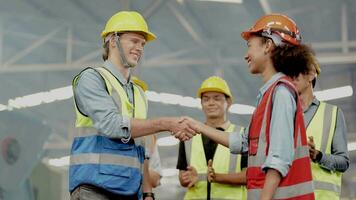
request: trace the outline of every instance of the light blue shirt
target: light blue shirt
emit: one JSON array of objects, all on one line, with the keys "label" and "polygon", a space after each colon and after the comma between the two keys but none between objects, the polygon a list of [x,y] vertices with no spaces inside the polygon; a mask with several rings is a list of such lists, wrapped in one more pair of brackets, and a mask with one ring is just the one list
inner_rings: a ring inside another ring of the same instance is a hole
[{"label": "light blue shirt", "polygon": [[[321,159],[319,162],[319,166],[330,171],[334,171],[345,172],[349,168],[349,164],[350,160],[347,148],[347,130],[345,121],[344,116],[342,111],[339,107],[337,110],[337,116],[334,135],[333,136],[331,150],[331,154],[323,154]],[[314,116],[321,102],[315,98],[314,98],[312,102],[307,109],[304,110],[304,120],[306,127],[307,127]]]},{"label": "light blue shirt", "polygon": [[[269,167],[278,170],[283,177],[286,176],[292,163],[294,156],[294,121],[296,109],[296,103],[294,94],[286,87],[282,85],[278,85],[275,90],[273,96],[273,102],[271,118],[270,133],[270,142],[267,159],[262,166],[262,170],[266,171]],[[248,135],[249,129],[247,128],[243,134],[235,133],[229,135],[229,148],[232,153],[246,153],[248,150]],[[260,88],[257,98],[256,107],[261,101],[263,96],[270,86],[276,82],[280,78],[285,75],[281,73],[277,73]]]},{"label": "light blue shirt", "polygon": [[[94,126],[100,134],[103,134],[111,138],[117,138],[128,139],[131,137],[130,132],[130,119],[127,117],[122,115],[122,113],[118,113],[118,109],[114,102],[113,98],[107,93],[105,82],[99,73],[92,69],[88,69],[81,73],[78,79],[77,84],[74,88],[74,95],[78,109],[84,114],[91,118]],[[116,77],[127,93],[128,98],[131,103],[133,102],[133,85],[130,79],[126,80],[116,67],[108,60],[103,63],[103,66],[107,69]]]}]

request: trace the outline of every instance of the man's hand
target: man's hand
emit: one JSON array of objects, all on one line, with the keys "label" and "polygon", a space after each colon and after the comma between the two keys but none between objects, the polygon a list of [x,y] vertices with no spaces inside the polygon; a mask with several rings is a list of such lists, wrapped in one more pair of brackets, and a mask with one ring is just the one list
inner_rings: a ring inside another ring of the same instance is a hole
[{"label": "man's hand", "polygon": [[216,177],[216,175],[214,169],[212,165],[213,165],[213,162],[211,158],[208,162],[208,170],[207,168],[208,180],[210,182],[214,182]]},{"label": "man's hand", "polygon": [[187,185],[188,188],[192,187],[197,181],[198,183],[198,174],[196,170],[193,166],[188,166],[186,171],[183,171],[181,175],[181,179],[182,185]]},{"label": "man's hand", "polygon": [[188,117],[182,117],[180,118],[174,118],[171,123],[171,128],[170,130],[172,134],[173,135],[178,139],[182,141],[185,141],[190,139],[197,134],[196,130],[192,129],[189,123],[190,123],[186,118]]},{"label": "man's hand", "polygon": [[186,122],[190,129],[194,130],[196,133],[200,133],[202,129],[203,124],[199,121],[196,120],[192,118],[187,116],[183,116],[182,119],[182,121],[183,119],[185,123]]},{"label": "man's hand", "polygon": [[321,152],[315,149],[315,145],[313,140],[313,136],[309,136],[308,139],[309,137],[308,145],[309,149],[310,157],[313,161],[317,158],[317,155]]}]

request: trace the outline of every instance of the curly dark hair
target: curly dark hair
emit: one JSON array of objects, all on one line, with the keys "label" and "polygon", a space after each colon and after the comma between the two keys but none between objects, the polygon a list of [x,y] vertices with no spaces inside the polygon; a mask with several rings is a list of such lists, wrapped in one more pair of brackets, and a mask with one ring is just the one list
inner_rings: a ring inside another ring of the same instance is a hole
[{"label": "curly dark hair", "polygon": [[291,45],[287,44],[285,45],[276,47],[273,49],[271,58],[274,66],[277,72],[281,72],[290,77],[295,77],[302,73],[303,74],[308,74],[310,70],[314,67],[315,63],[315,54],[313,50],[309,46],[304,44],[298,45]]}]

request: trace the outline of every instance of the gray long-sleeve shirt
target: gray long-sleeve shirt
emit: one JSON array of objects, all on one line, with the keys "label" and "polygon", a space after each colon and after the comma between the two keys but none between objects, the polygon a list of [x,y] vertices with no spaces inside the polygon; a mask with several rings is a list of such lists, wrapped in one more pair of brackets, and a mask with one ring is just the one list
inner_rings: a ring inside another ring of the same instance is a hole
[{"label": "gray long-sleeve shirt", "polygon": [[[118,112],[118,109],[114,102],[113,98],[107,93],[105,82],[99,73],[92,69],[89,69],[82,72],[79,77],[77,84],[74,88],[74,95],[77,106],[80,111],[91,118],[94,126],[100,133],[112,138],[117,138],[128,139],[131,137],[130,132],[130,119]],[[129,101],[133,103],[133,86],[131,80],[126,80],[116,67],[109,61],[105,61],[102,65],[111,72],[119,81],[125,90],[127,94]]]},{"label": "gray long-sleeve shirt", "polygon": [[[293,139],[294,125],[294,118],[296,110],[296,104],[294,96],[289,89],[282,85],[278,85],[273,95],[273,104],[270,131],[270,142],[268,155],[266,160],[262,167],[263,171],[269,168],[277,169],[283,177],[287,174],[292,163],[294,155]],[[235,133],[229,135],[229,148],[232,153],[240,153],[248,151],[248,130],[247,128],[243,135]],[[259,104],[263,96],[270,86],[277,81],[280,77],[285,76],[281,73],[277,73],[259,89],[256,106]]]},{"label": "gray long-sleeve shirt", "polygon": [[[331,171],[335,171],[344,172],[348,169],[349,165],[349,157],[347,147],[347,130],[344,117],[342,110],[338,108],[337,115],[335,132],[332,140],[331,153],[330,155],[323,154],[322,158],[319,162],[319,165],[323,168]],[[312,102],[308,108],[304,112],[304,120],[306,128],[310,122],[315,114],[319,105],[320,105],[320,101],[314,98]]]}]

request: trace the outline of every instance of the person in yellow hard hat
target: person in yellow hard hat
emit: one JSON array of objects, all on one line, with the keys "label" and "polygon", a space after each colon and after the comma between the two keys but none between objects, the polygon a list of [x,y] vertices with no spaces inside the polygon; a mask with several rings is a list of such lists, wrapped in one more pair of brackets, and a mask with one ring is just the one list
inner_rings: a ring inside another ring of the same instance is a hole
[{"label": "person in yellow hard hat", "polygon": [[[184,199],[234,199],[239,200],[246,199],[246,189],[244,185],[246,184],[246,177],[247,157],[234,154],[231,154],[228,148],[218,144],[204,135],[198,135],[189,141],[181,142],[179,148],[179,152],[177,164],[177,169],[179,169],[179,176],[180,184],[187,189]],[[205,125],[230,133],[234,131],[243,133],[243,128],[232,123],[227,119],[228,110],[232,103],[233,98],[228,85],[225,80],[217,76],[212,76],[203,81],[197,95],[201,100],[201,104],[205,117]]]},{"label": "person in yellow hard hat", "polygon": [[[150,185],[154,188],[158,187],[160,185],[160,181],[162,177],[162,170],[160,157],[157,144],[157,139],[156,135],[149,135],[151,136],[147,136],[146,143],[146,149],[149,153],[150,154],[149,163],[149,179]],[[144,81],[135,76],[132,76],[131,78],[133,82],[134,83],[142,88],[142,89],[145,93],[148,89],[148,84]]]},{"label": "person in yellow hard hat", "polygon": [[148,163],[149,153],[144,149],[145,143],[144,136],[163,131],[171,131],[178,139],[185,140],[196,134],[180,117],[165,117],[154,119],[147,119],[147,99],[142,89],[131,81],[131,69],[137,65],[144,52],[144,47],[147,42],[153,41],[156,37],[148,28],[146,21],[138,12],[130,11],[122,11],[115,14],[110,18],[101,34],[104,50],[103,56],[104,63],[100,66],[85,69],[76,76],[72,82],[76,114],[76,126],[78,130],[73,140],[71,151],[69,173],[69,188],[72,200],[87,199],[128,199],[132,200],[139,199],[143,196],[144,200],[150,200],[154,199],[148,176]]},{"label": "person in yellow hard hat", "polygon": [[312,161],[312,169],[313,181],[315,189],[315,196],[317,200],[326,200],[331,199],[335,200],[340,199],[341,192],[342,174],[348,169],[350,160],[349,159],[347,144],[347,130],[343,113],[341,109],[336,106],[330,104],[319,100],[314,96],[313,89],[315,85],[317,77],[321,71],[320,66],[316,59],[314,54],[310,53],[308,56],[313,66],[310,70],[304,73],[300,73],[292,77],[293,83],[296,87],[300,96],[304,113],[304,121],[306,126],[307,136],[310,138],[308,143],[309,147],[310,157]]}]

